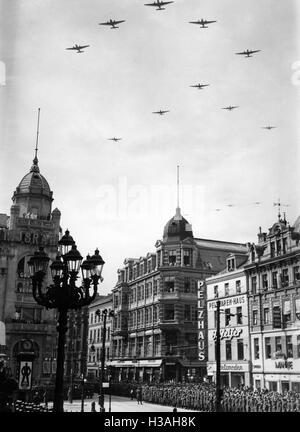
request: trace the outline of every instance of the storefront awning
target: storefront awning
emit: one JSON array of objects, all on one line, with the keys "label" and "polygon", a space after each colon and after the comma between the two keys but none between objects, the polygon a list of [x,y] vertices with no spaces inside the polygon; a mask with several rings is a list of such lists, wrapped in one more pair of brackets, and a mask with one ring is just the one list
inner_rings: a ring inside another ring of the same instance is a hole
[{"label": "storefront awning", "polygon": [[137,367],[135,368],[144,367],[158,367],[162,364],[162,359],[157,359],[159,360],[137,360],[136,362],[132,361],[121,361],[123,362],[116,361],[106,362],[107,366],[120,367],[118,368],[127,367]]}]

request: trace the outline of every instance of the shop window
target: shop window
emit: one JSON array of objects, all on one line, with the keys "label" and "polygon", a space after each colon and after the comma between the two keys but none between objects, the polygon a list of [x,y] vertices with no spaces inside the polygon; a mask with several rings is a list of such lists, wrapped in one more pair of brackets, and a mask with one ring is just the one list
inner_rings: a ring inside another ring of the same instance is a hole
[{"label": "shop window", "polygon": [[254,357],[255,359],[259,359],[260,357],[259,339],[258,338],[254,338]]},{"label": "shop window", "polygon": [[265,353],[266,359],[270,359],[271,357],[271,341],[269,337],[266,337],[265,340]]},{"label": "shop window", "polygon": [[269,384],[269,390],[275,392],[277,392],[277,387],[278,389],[277,382],[273,381],[270,381]]}]

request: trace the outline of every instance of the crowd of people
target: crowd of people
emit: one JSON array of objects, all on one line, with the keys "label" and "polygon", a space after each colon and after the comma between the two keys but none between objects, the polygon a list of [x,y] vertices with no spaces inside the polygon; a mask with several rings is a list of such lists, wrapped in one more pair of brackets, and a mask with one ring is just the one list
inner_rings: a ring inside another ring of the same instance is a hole
[{"label": "crowd of people", "polygon": [[[283,394],[265,389],[256,389],[242,385],[235,388],[223,387],[221,390],[221,410],[225,412],[300,412],[300,394],[292,391],[283,392]],[[216,389],[214,383],[188,384],[170,384],[142,385],[142,397],[144,401],[191,410],[212,412],[216,411]]]}]

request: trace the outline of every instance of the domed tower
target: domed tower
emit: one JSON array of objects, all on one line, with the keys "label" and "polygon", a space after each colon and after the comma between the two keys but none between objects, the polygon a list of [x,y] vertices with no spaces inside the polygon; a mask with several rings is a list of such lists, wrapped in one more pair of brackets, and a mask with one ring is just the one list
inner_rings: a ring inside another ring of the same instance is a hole
[{"label": "domed tower", "polygon": [[177,207],[175,216],[170,219],[165,226],[163,236],[163,241],[171,241],[169,240],[180,241],[186,238],[193,238],[192,228],[188,221],[181,215],[181,211],[179,207]]}]

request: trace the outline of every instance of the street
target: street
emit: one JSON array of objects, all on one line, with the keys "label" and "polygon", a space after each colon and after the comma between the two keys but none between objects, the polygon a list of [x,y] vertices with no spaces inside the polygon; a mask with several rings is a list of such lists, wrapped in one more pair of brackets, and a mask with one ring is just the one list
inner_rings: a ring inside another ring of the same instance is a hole
[{"label": "street", "polygon": [[[130,398],[118,396],[111,396],[111,412],[173,412],[173,407],[169,406],[148,403],[144,401],[142,405],[138,404],[136,400],[131,400]],[[64,412],[81,412],[81,400],[76,399],[78,400],[74,400],[72,404],[67,401],[64,401]],[[94,395],[93,399],[86,399],[84,402],[84,412],[91,412],[91,406],[93,401],[97,402],[96,403],[96,411],[100,412],[99,411],[98,396]],[[109,413],[109,396],[105,394],[105,411]],[[182,408],[178,408],[177,411],[180,412],[189,412],[191,411]],[[48,402],[48,408],[52,408],[53,402]]]}]

